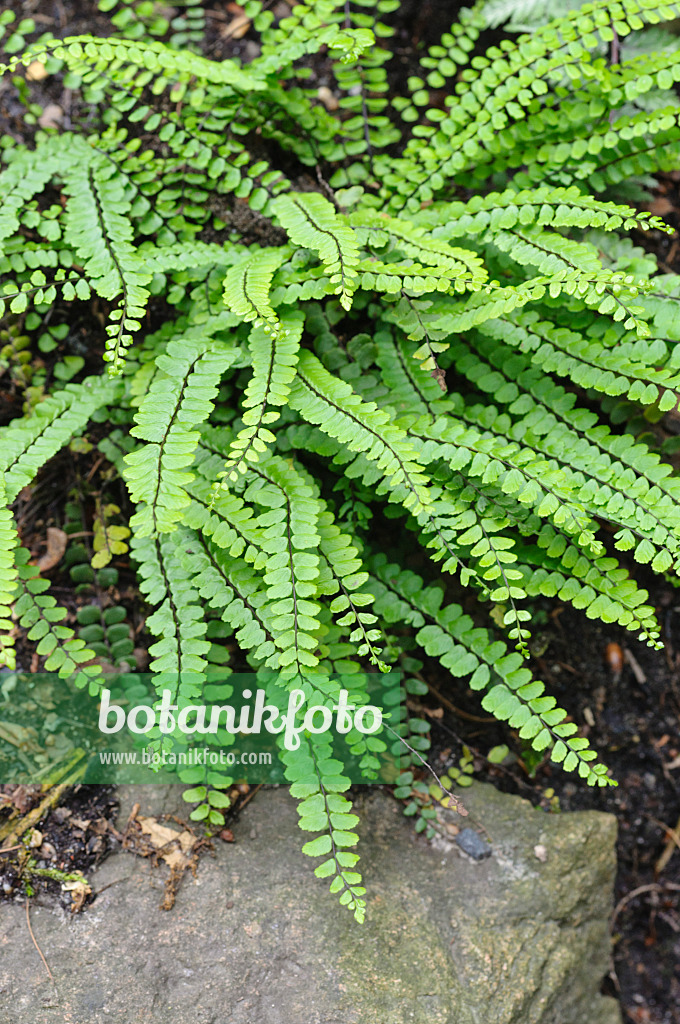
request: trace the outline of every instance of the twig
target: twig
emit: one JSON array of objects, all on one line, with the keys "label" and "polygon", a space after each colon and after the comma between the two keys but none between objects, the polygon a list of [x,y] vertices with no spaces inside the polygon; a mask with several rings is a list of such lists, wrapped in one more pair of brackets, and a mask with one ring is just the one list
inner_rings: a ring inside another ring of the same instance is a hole
[{"label": "twig", "polygon": [[629,649],[625,648],[623,649],[624,659],[631,669],[638,685],[644,685],[647,681],[646,675],[633,654]]},{"label": "twig", "polygon": [[660,883],[657,882],[641,886],[626,894],[619,902],[614,909],[611,920],[612,927],[622,909],[634,898],[646,892],[657,891],[662,891],[664,888],[676,891],[680,891],[680,884],[668,882]]},{"label": "twig", "polygon": [[56,805],[64,792],[78,782],[85,772],[87,765],[83,750],[77,750],[67,769],[70,774],[63,774],[64,781],[48,789],[47,793],[38,806],[34,808],[16,823],[16,818],[10,818],[0,829],[0,841],[15,843],[28,829],[36,826],[41,819],[52,807]]},{"label": "twig", "polygon": [[32,929],[29,912],[29,899],[27,896],[26,901],[26,918],[28,930],[33,943],[44,965],[48,975],[52,983],[56,989],[56,983],[52,973],[43,953],[39,946]]},{"label": "twig", "polygon": [[414,748],[395,730],[385,722],[383,721],[383,726],[391,733],[419,760],[421,764],[432,776],[436,782],[453,804],[452,809],[462,816],[467,816],[468,812],[460,800],[445,785],[432,767],[421,755],[418,751]]},{"label": "twig", "polygon": [[673,853],[674,846],[680,849],[680,837],[679,833],[680,827],[680,818],[674,830],[664,823],[649,815],[649,819],[663,829],[667,836],[667,840],[665,844],[664,849],[654,865],[655,875],[660,875],[667,865]]},{"label": "twig", "polygon": [[439,692],[432,684],[423,679],[420,673],[415,674],[425,682],[431,694],[437,698],[440,702],[457,716],[470,721],[485,724],[497,721],[493,716],[478,716],[464,711],[456,706]]},{"label": "twig", "polygon": [[97,890],[92,893],[93,899],[95,899],[101,895],[105,890],[115,885],[128,880],[133,875],[129,875],[121,878],[116,879],[106,884]]},{"label": "twig", "polygon": [[261,783],[249,792],[245,798],[239,805],[237,809],[238,813],[247,805],[261,788],[262,788],[263,784]]}]

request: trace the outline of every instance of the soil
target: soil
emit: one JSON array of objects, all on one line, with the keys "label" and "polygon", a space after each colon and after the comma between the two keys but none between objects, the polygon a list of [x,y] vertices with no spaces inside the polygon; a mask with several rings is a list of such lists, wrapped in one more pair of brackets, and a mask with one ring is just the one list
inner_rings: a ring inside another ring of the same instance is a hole
[{"label": "soil", "polygon": [[[480,712],[478,695],[456,691],[437,664],[426,665],[426,673],[443,699],[433,696],[428,704],[443,717],[431,719],[435,768],[456,763],[465,744],[474,754],[475,774],[543,806],[547,813],[592,808],[613,812],[619,824],[616,906],[611,923],[615,944],[611,971],[602,990],[619,997],[627,1024],[680,1024],[680,594],[662,580],[649,578],[650,599],[663,626],[664,651],[646,649],[622,630],[590,621],[585,616],[553,602],[536,603],[534,619],[540,624],[533,659],[537,675],[577,722],[619,782],[617,787],[592,791],[548,762],[537,763],[516,737]],[[119,842],[112,827],[116,809],[115,793],[108,787],[75,786],[39,824],[43,839],[36,864],[62,872],[88,872]],[[80,487],[87,516],[103,486],[106,468],[95,464],[96,453],[82,452],[52,463],[40,477],[39,485],[19,510],[23,539],[37,556],[43,551],[46,526],[63,524],[63,494]],[[397,27],[395,73],[403,78],[413,72],[415,46],[434,43],[448,27],[458,6],[446,0],[406,0],[388,20]],[[108,33],[109,19],[81,0],[24,0],[20,12],[56,34]],[[225,33],[224,5],[216,5],[207,17],[206,52],[215,59],[253,57],[259,48],[252,32],[236,38]],[[143,658],[143,619],[133,574],[125,558],[116,560],[119,582],[104,592],[105,603],[126,605]],[[84,308],[55,357],[84,352],[94,368],[100,357],[91,311]],[[661,175],[653,209],[675,226],[680,225],[679,174]],[[5,132],[26,139],[23,107],[13,88],[0,84],[0,116]],[[660,233],[637,240],[655,250],[665,271],[680,272],[680,257],[676,240]],[[42,105],[57,104],[73,122],[81,114],[55,80],[50,80],[31,97]],[[0,786],[0,804],[24,814],[39,803],[40,793]],[[26,891],[26,882],[9,858],[0,859],[0,884],[7,899]],[[32,890],[73,905],[57,877],[31,876]],[[17,393],[0,379],[0,424],[21,413]],[[484,759],[492,745],[508,743],[511,755],[499,766]],[[50,574],[65,601],[71,592],[67,575],[58,569]],[[31,664],[31,653],[20,641],[17,653],[27,669]],[[17,5],[0,1],[0,11]],[[83,821],[101,825],[82,829]],[[314,70],[323,82],[323,67]],[[0,811],[0,826],[8,813]]]}]

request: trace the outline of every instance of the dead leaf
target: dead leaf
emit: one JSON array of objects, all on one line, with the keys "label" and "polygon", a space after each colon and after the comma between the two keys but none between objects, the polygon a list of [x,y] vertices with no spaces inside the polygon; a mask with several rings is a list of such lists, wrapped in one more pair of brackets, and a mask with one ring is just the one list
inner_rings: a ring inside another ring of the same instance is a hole
[{"label": "dead leaf", "polygon": [[[41,572],[48,571],[56,566],[61,560],[65,554],[67,543],[67,534],[63,531],[54,527],[47,527],[47,550],[40,558],[37,563],[37,567]],[[46,126],[41,124],[42,128]]]},{"label": "dead leaf", "polygon": [[[145,837],[148,837],[155,852],[170,868],[170,874],[166,880],[164,896],[160,909],[167,910],[172,909],[178,889],[185,871],[189,867],[195,875],[197,858],[193,851],[200,842],[199,838],[186,829],[181,832],[159,823],[154,817],[135,817],[135,822],[140,828]],[[140,851],[144,856],[149,856],[149,852]]]},{"label": "dead leaf", "polygon": [[0,788],[0,806],[12,805],[19,813],[24,814],[35,804],[41,792],[40,784],[20,785],[9,784]]},{"label": "dead leaf", "polygon": [[674,207],[672,202],[664,196],[658,196],[651,204],[649,208],[651,213],[657,216],[664,216],[673,211]]},{"label": "dead leaf", "polygon": [[163,860],[171,867],[186,867],[189,862],[191,851],[199,839],[187,830],[181,832],[159,823],[154,817],[137,817],[137,821],[145,834],[149,836],[150,841]]},{"label": "dead leaf", "polygon": [[47,72],[44,64],[41,61],[35,60],[30,62],[26,70],[26,76],[29,81],[40,81],[47,77]]},{"label": "dead leaf", "polygon": [[84,876],[82,879],[73,879],[62,883],[62,890],[66,892],[70,892],[72,896],[71,913],[78,913],[82,908],[87,897],[91,894],[92,890]]},{"label": "dead leaf", "polygon": [[231,38],[236,39],[242,38],[248,31],[251,25],[251,20],[245,13],[244,9],[239,5],[235,3],[228,3],[227,10],[235,15],[228,24],[220,28],[220,35],[225,39]]}]

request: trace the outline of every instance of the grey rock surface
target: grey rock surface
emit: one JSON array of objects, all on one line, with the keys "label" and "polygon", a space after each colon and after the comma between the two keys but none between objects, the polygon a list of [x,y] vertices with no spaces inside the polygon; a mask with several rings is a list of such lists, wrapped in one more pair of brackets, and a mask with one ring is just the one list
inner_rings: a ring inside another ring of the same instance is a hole
[{"label": "grey rock surface", "polygon": [[[464,793],[471,824],[485,827],[494,854],[477,864],[443,839],[432,846],[417,838],[393,801],[374,789],[360,796],[362,867],[368,891],[367,923],[359,927],[312,874],[313,863],[303,856],[294,802],[283,788],[264,791],[241,814],[234,844],[217,844],[215,858],[203,857],[195,879],[185,878],[172,911],[160,910],[165,871],[124,853],[113,854],[92,876],[93,889],[102,893],[86,911],[75,918],[56,908],[31,906],[31,925],[53,973],[57,987],[50,983],[26,928],[24,906],[0,905],[0,1024],[621,1024],[618,1006],[598,993],[610,957],[607,918],[611,908],[614,867],[615,820],[604,814],[547,815],[522,800],[477,783]],[[138,799],[143,814],[185,811],[178,787],[139,786],[122,788],[121,818]]]}]

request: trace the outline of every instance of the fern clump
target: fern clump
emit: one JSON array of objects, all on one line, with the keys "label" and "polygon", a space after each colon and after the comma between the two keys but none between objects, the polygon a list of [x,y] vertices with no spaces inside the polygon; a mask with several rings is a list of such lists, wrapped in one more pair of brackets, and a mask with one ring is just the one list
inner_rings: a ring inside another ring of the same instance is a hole
[{"label": "fern clump", "polygon": [[[677,18],[679,5],[650,0],[597,0],[484,50],[482,33],[499,18],[499,4],[467,7],[399,93],[388,77],[393,0],[310,0],[279,21],[259,0],[246,2],[260,52],[248,65],[201,54],[199,4],[180,33],[139,4],[121,5],[109,37],[39,38],[22,54],[10,49],[3,69],[15,76],[31,65],[67,74],[90,111],[86,129],[37,131],[31,146],[5,139],[0,177],[0,300],[9,333],[31,338],[67,319],[77,303],[97,303],[102,345],[88,357],[88,377],[51,388],[30,413],[1,429],[0,583],[1,663],[14,665],[12,610],[53,670],[98,694],[103,678],[21,548],[11,505],[49,459],[94,421],[108,425],[99,448],[125,481],[130,501],[131,550],[150,615],[152,673],[177,704],[220,702],[230,690],[224,642],[234,638],[275,706],[297,687],[330,707],[342,677],[358,705],[368,701],[366,671],[403,670],[402,684],[385,674],[382,703],[392,708],[393,749],[417,767],[427,746],[427,724],[406,710],[404,697],[420,692],[418,649],[480,694],[481,706],[591,785],[609,785],[607,769],[527,665],[533,597],[555,597],[659,647],[655,611],[617,552],[674,579],[680,567],[680,483],[647,425],[676,407],[680,393],[679,279],[633,248],[629,234],[670,229],[620,192],[680,163],[679,106],[668,98],[680,77],[678,46],[609,53],[611,39]],[[305,831],[320,833],[304,850],[324,859],[316,871],[360,919],[365,912],[347,778],[326,737],[307,732],[299,749],[281,753]],[[219,823],[230,777],[196,769],[185,775],[198,818]],[[443,590],[449,577],[475,592],[490,617],[475,620]],[[334,102],[326,105],[308,79],[310,61],[323,62]],[[370,771],[378,748],[354,732],[345,745]],[[424,806],[419,826],[428,830],[435,811]],[[405,770],[399,784],[407,792],[415,776]]]}]

